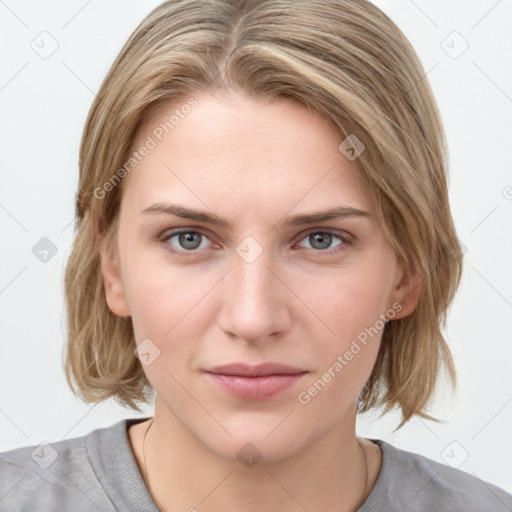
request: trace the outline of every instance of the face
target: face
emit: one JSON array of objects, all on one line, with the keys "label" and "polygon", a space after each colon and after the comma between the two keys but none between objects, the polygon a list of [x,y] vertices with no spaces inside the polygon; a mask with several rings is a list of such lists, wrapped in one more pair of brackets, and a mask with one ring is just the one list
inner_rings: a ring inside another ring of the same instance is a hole
[{"label": "face", "polygon": [[[114,314],[132,317],[136,341],[145,357],[144,370],[157,395],[158,415],[174,419],[212,452],[232,460],[247,441],[255,444],[264,460],[284,459],[312,445],[335,428],[342,430],[353,427],[357,397],[371,373],[380,344],[385,317],[397,319],[410,313],[413,307],[408,278],[383,233],[355,165],[337,149],[342,140],[324,120],[292,100],[258,100],[237,95],[229,98],[196,95],[197,104],[166,134],[162,128],[178,107],[171,105],[140,130],[133,148],[152,147],[125,179],[121,203],[117,255],[101,255],[107,303]],[[251,366],[269,362],[285,364],[303,372],[292,377],[216,377],[206,371],[218,366],[239,362]],[[336,208],[346,214],[326,219],[305,217]],[[195,217],[184,215],[193,211],[203,213]]]}]

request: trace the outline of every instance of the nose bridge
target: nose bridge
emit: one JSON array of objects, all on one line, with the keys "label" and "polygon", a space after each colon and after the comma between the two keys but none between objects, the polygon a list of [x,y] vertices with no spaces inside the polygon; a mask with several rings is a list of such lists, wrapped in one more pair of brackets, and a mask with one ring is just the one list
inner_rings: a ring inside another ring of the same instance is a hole
[{"label": "nose bridge", "polygon": [[266,250],[254,240],[249,237],[237,246],[233,261],[233,269],[226,277],[228,281],[223,300],[223,329],[247,340],[257,340],[286,328],[282,320],[287,316],[284,311],[285,305],[282,285],[274,274],[275,269],[271,270],[272,266],[271,250]]},{"label": "nose bridge", "polygon": [[266,253],[262,253],[255,259],[249,261],[238,255],[235,259],[232,275],[233,285],[232,293],[237,294],[240,302],[247,302],[251,303],[263,299],[266,301],[270,300],[275,291],[275,286],[273,274],[270,270],[270,258]]}]

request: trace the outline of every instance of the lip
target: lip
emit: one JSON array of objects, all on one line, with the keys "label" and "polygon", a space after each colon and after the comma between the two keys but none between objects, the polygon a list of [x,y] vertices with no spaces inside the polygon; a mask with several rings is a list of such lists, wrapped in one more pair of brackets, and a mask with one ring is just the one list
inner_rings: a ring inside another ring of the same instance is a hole
[{"label": "lip", "polygon": [[294,375],[308,371],[300,368],[278,363],[268,362],[256,365],[250,365],[243,363],[233,363],[214,367],[204,371],[209,373],[234,376],[252,377],[256,377],[272,375]]},{"label": "lip", "polygon": [[241,363],[236,363],[216,367],[205,370],[206,376],[222,390],[238,398],[246,400],[267,400],[283,392],[299,382],[308,372],[307,370],[278,363],[265,363],[257,365],[249,365]]}]

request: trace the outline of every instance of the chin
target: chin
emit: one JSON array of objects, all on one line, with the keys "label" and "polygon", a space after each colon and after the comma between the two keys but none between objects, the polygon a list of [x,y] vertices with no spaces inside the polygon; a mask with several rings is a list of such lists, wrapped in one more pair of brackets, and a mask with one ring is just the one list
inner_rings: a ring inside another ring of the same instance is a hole
[{"label": "chin", "polygon": [[238,428],[225,424],[232,437],[225,433],[213,436],[211,431],[205,432],[198,436],[208,449],[219,456],[235,462],[240,462],[249,468],[257,464],[282,461],[295,455],[304,448],[311,436],[305,435],[304,428],[299,425],[292,429],[290,424],[285,426],[286,420],[281,424],[282,417],[276,420],[266,422],[254,417],[247,417],[246,421],[238,422]]}]

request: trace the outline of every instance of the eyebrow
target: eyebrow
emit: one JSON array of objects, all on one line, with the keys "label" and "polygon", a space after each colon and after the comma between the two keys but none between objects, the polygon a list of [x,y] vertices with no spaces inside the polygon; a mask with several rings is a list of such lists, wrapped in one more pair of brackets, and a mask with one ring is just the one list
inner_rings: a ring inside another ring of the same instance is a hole
[{"label": "eyebrow", "polygon": [[[327,210],[295,215],[286,218],[278,222],[277,225],[282,226],[297,226],[352,217],[373,217],[370,212],[361,210],[350,206],[338,206]],[[200,222],[207,223],[225,228],[229,228],[229,223],[226,219],[215,214],[184,207],[185,206],[162,203],[157,203],[143,210],[140,214],[165,214]]]}]

